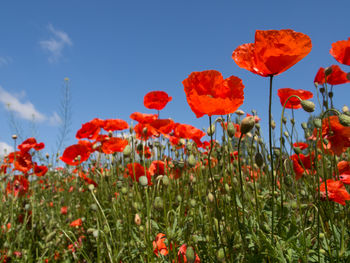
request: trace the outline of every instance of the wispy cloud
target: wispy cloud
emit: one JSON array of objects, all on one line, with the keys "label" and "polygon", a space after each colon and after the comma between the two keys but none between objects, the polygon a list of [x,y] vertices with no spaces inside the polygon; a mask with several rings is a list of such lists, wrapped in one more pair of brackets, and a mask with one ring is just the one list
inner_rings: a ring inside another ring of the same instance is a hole
[{"label": "wispy cloud", "polygon": [[19,98],[11,94],[4,89],[0,86],[0,101],[4,106],[6,110],[9,110],[15,112],[22,118],[28,120],[34,120],[40,122],[41,122],[47,119],[47,117],[43,114],[38,111],[32,103],[28,101],[26,102],[21,102]]},{"label": "wispy cloud", "polygon": [[5,56],[1,56],[0,59],[0,67],[6,66],[10,64],[11,62],[12,64],[13,59],[11,57],[7,56],[3,57]]},{"label": "wispy cloud", "polygon": [[3,156],[8,154],[14,151],[14,148],[11,146],[4,142],[0,142],[0,156]]},{"label": "wispy cloud", "polygon": [[52,115],[52,116],[49,117],[49,121],[50,125],[55,126],[57,126],[61,124],[62,123],[62,119],[60,117],[57,113],[58,112],[54,112]]},{"label": "wispy cloud", "polygon": [[49,53],[48,61],[51,63],[57,62],[62,56],[63,49],[67,46],[72,46],[73,44],[72,40],[70,38],[66,32],[55,29],[51,23],[47,27],[48,31],[51,33],[51,37],[47,40],[40,41],[39,43],[42,49],[47,52]]}]

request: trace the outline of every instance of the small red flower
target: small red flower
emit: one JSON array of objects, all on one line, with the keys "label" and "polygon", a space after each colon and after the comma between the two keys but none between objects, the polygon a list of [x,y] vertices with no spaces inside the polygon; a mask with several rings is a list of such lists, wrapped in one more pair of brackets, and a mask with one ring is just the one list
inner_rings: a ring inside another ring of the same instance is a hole
[{"label": "small red flower", "polygon": [[47,166],[38,166],[37,163],[34,163],[34,172],[36,175],[36,176],[40,177],[45,175],[46,174],[48,170]]},{"label": "small red flower", "polygon": [[[188,245],[184,244],[179,248],[178,255],[178,262],[181,263],[187,263],[188,261],[186,257],[187,246]],[[194,263],[200,263],[200,259],[199,257],[195,252],[195,259]]]},{"label": "small red flower", "polygon": [[108,139],[102,141],[102,151],[106,154],[111,154],[117,152],[123,152],[124,148],[128,145],[128,141],[124,139],[117,137],[108,137]]},{"label": "small red flower", "polygon": [[151,109],[162,110],[167,104],[169,102],[172,100],[172,97],[169,97],[167,93],[163,91],[154,91],[147,93],[144,98],[144,106],[149,109]]},{"label": "small red flower", "polygon": [[[327,83],[331,85],[337,85],[344,84],[350,82],[350,80],[347,79],[347,73],[342,70],[341,69],[338,65],[333,65],[331,66],[332,72],[327,77]],[[314,83],[317,83],[318,85],[322,85],[324,84],[326,80],[325,74],[325,70],[322,66],[317,73],[314,80]]]},{"label": "small red flower", "polygon": [[81,130],[80,128],[76,134],[76,138],[79,139],[88,138],[86,139],[95,140],[98,136],[100,131],[100,127],[97,125],[92,121],[91,121],[82,125]]},{"label": "small red flower", "polygon": [[63,206],[62,208],[61,206],[61,213],[62,215],[66,215],[68,211],[68,207],[67,206]]},{"label": "small red flower", "polygon": [[[293,95],[299,96],[301,99],[302,100],[307,100],[313,97],[313,94],[309,91],[303,90],[301,89],[297,90],[289,88],[283,88],[278,90],[278,96],[279,96],[282,107],[284,106],[288,98]],[[285,107],[291,109],[298,109],[302,107],[299,99],[295,97],[293,97],[289,99]]]},{"label": "small red flower", "polygon": [[204,132],[192,126],[187,124],[183,124],[177,123],[174,129],[174,136],[181,138],[190,139],[197,143],[198,147],[199,146],[202,144],[201,139],[206,134]]},{"label": "small red flower", "polygon": [[350,37],[346,40],[338,41],[332,44],[332,48],[330,50],[330,54],[340,63],[350,66]]},{"label": "small red flower", "polygon": [[110,132],[110,131],[123,130],[128,129],[129,127],[128,123],[123,120],[119,119],[108,119],[104,121],[104,125],[102,127],[104,130]]},{"label": "small red flower", "polygon": [[135,112],[130,115],[130,118],[138,122],[143,124],[150,123],[157,119],[158,117],[158,115],[156,114],[147,114],[136,112]]},{"label": "small red flower", "polygon": [[327,200],[327,195],[329,200],[333,201],[345,206],[346,205],[345,201],[350,200],[350,195],[341,181],[335,181],[331,179],[326,180],[327,184],[327,193],[326,191],[326,187],[325,182],[323,182],[320,187],[321,198]]},{"label": "small red flower", "polygon": [[77,219],[71,222],[70,225],[72,227],[77,227],[82,226],[82,222],[83,223],[81,218]]},{"label": "small red flower", "polygon": [[7,196],[8,194],[12,194],[15,196],[23,196],[28,192],[29,188],[29,181],[23,176],[16,176],[18,175],[14,176],[13,181],[9,182],[8,183],[6,189]]},{"label": "small red flower", "polygon": [[309,145],[307,143],[303,142],[297,142],[293,144],[293,147],[297,147],[301,149],[302,150],[307,149]]},{"label": "small red flower", "polygon": [[125,172],[124,177],[131,177],[133,181],[135,181],[139,182],[139,178],[142,176],[146,176],[148,178],[148,182],[150,186],[151,184],[151,178],[147,170],[146,172],[143,166],[139,163],[129,163],[128,165],[127,163],[127,168]]},{"label": "small red flower", "polygon": [[156,256],[159,257],[159,254],[166,256],[169,252],[167,247],[165,243],[164,242],[165,238],[166,238],[165,234],[161,233],[158,233],[156,237],[154,242],[153,240],[153,249]]},{"label": "small red flower", "polygon": [[90,154],[89,148],[85,145],[79,144],[74,144],[76,145],[72,145],[66,148],[63,154],[60,158],[61,160],[67,164],[75,166],[80,164],[85,161],[89,158]]}]

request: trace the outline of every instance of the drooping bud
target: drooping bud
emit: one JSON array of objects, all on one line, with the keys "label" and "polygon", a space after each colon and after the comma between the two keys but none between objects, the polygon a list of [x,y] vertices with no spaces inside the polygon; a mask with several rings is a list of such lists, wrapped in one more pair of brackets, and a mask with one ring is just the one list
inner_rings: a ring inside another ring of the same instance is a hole
[{"label": "drooping bud", "polygon": [[332,73],[332,67],[329,67],[325,68],[325,72],[324,70],[325,73],[326,78],[328,76]]},{"label": "drooping bud", "polygon": [[239,116],[241,116],[245,114],[244,111],[240,110],[237,110],[235,113]]},{"label": "drooping bud", "polygon": [[255,163],[259,166],[257,167],[261,167],[263,164],[263,157],[261,153],[259,152],[257,152],[255,156]]},{"label": "drooping bud", "polygon": [[346,127],[350,127],[350,116],[349,116],[345,114],[340,114],[338,118],[339,118],[339,122],[344,126]]},{"label": "drooping bud", "polygon": [[132,154],[131,153],[132,150],[130,145],[126,145],[126,146],[123,151],[123,152],[124,157],[128,157]]},{"label": "drooping bud", "polygon": [[316,128],[321,128],[322,126],[322,120],[319,118],[315,118],[313,121],[314,124]]},{"label": "drooping bud", "polygon": [[190,154],[189,158],[188,159],[188,163],[190,167],[194,167],[196,164],[196,160],[193,154]]},{"label": "drooping bud", "polygon": [[242,120],[241,125],[241,132],[242,134],[246,134],[253,129],[254,125],[255,125],[255,121],[253,116],[250,116],[246,117]]},{"label": "drooping bud", "polygon": [[302,124],[301,122],[301,126],[305,131],[307,128],[307,124],[308,123],[304,122]]},{"label": "drooping bud", "polygon": [[215,125],[213,124],[209,127],[208,127],[207,131],[207,135],[210,136],[212,136],[215,132]]},{"label": "drooping bud", "polygon": [[233,138],[235,134],[236,131],[234,126],[232,122],[230,122],[227,124],[227,128],[228,136],[231,138]]},{"label": "drooping bud", "polygon": [[134,219],[135,224],[139,226],[140,224],[141,226],[141,217],[139,216],[140,215],[136,213]]},{"label": "drooping bud", "polygon": [[273,119],[271,122],[271,126],[273,130],[274,129],[276,128],[276,123]]},{"label": "drooping bud", "polygon": [[195,260],[195,254],[194,250],[190,245],[188,248],[187,246],[186,254],[186,258],[188,263],[193,263]]}]

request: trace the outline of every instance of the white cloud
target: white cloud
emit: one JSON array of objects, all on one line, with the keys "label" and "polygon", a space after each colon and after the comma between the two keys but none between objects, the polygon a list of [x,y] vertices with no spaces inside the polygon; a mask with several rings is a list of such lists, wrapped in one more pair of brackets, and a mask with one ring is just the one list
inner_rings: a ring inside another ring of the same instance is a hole
[{"label": "white cloud", "polygon": [[54,126],[57,126],[61,124],[62,122],[62,120],[59,115],[55,112],[52,114],[53,115],[49,117],[49,123]]},{"label": "white cloud", "polygon": [[11,61],[13,61],[11,57],[5,56],[7,57],[0,57],[0,67],[6,66],[11,63],[13,62]]},{"label": "white cloud", "polygon": [[47,119],[47,117],[43,114],[36,110],[34,105],[30,102],[29,101],[25,102],[21,102],[19,98],[11,94],[4,89],[0,86],[0,101],[4,106],[7,110],[13,111],[17,113],[21,118],[28,120],[34,120],[40,122],[41,122]]},{"label": "white cloud", "polygon": [[51,35],[50,39],[41,41],[39,43],[43,50],[44,50],[50,54],[48,58],[49,62],[52,63],[56,62],[62,57],[62,53],[63,49],[67,46],[72,46],[73,44],[72,40],[70,38],[67,33],[63,31],[57,30],[51,25],[53,24],[49,24],[47,27],[49,31],[52,35]]},{"label": "white cloud", "polygon": [[0,156],[3,156],[8,154],[14,151],[14,148],[11,146],[4,142],[0,142]]}]

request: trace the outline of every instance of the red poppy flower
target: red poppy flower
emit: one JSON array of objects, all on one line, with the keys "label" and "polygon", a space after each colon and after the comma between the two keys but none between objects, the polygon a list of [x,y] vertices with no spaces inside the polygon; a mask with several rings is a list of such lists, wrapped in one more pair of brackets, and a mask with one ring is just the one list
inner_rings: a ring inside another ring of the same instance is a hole
[{"label": "red poppy flower", "polygon": [[143,151],[141,148],[141,150],[137,150],[138,155],[142,158],[143,156],[147,159],[151,158],[152,154],[152,152],[151,152],[149,147],[147,146],[145,146]]},{"label": "red poppy flower", "polygon": [[233,52],[232,57],[238,66],[260,75],[264,77],[277,75],[285,71],[294,65],[306,56],[310,52],[312,47],[311,40],[307,35],[288,29],[284,30],[269,30],[265,31],[257,30],[255,34],[255,43],[244,44],[240,46]]},{"label": "red poppy flower", "polygon": [[165,167],[166,169],[166,165],[164,161],[162,161],[156,160],[158,161],[153,161],[149,167],[148,171],[149,171],[150,176],[160,175],[164,175],[166,174]]},{"label": "red poppy flower", "polygon": [[46,174],[48,170],[47,166],[43,165],[45,166],[38,166],[37,163],[34,163],[34,172],[36,175],[36,176],[40,177],[45,175]]},{"label": "red poppy flower", "polygon": [[[179,248],[178,255],[178,262],[181,263],[187,263],[188,261],[186,257],[187,246],[188,245],[184,244]],[[200,259],[199,257],[195,252],[195,259],[194,263],[200,263]]]},{"label": "red poppy flower", "polygon": [[87,176],[84,172],[80,171],[79,173],[79,177],[83,179],[88,185],[92,184],[93,185],[96,187],[99,185],[92,179]]},{"label": "red poppy flower", "polygon": [[23,152],[27,152],[31,149],[35,147],[33,146],[36,146],[37,142],[35,138],[31,137],[33,138],[29,138],[24,141],[19,145],[18,144],[18,149]]},{"label": "red poppy flower", "polygon": [[345,201],[350,200],[350,195],[341,181],[335,181],[331,179],[326,180],[327,184],[327,194],[326,192],[325,182],[323,182],[320,187],[321,198],[327,200],[327,195],[329,200],[333,201],[345,206],[346,205]]},{"label": "red poppy flower", "polygon": [[340,63],[350,66],[350,37],[346,40],[338,41],[332,44],[332,48],[330,50],[330,54]]},{"label": "red poppy flower", "polygon": [[174,136],[187,139],[191,139],[195,142],[196,142],[199,147],[202,144],[201,139],[205,134],[204,132],[190,125],[186,124],[181,124],[177,123],[174,129]]},{"label": "red poppy flower", "polygon": [[[278,96],[279,96],[282,107],[284,106],[288,98],[293,95],[299,96],[301,99],[302,100],[307,100],[313,97],[313,94],[309,91],[304,90],[300,89],[297,90],[289,88],[283,88],[278,90]],[[302,107],[299,99],[295,97],[293,97],[289,99],[285,107],[289,109],[298,109]]]},{"label": "red poppy flower", "polygon": [[127,163],[127,168],[125,171],[124,177],[131,177],[132,180],[135,181],[139,182],[139,178],[142,176],[146,176],[148,179],[148,184],[151,185],[151,178],[147,170],[146,172],[143,166],[139,163],[129,163],[128,165]]},{"label": "red poppy flower", "polygon": [[116,137],[110,137],[110,138],[103,141],[102,144],[102,151],[106,154],[111,154],[117,152],[123,152],[123,151],[127,144],[128,146],[128,141],[124,139]]},{"label": "red poppy flower", "polygon": [[128,123],[123,120],[119,119],[108,119],[104,121],[104,125],[102,127],[104,130],[109,132],[111,131],[120,130],[124,130],[129,128],[129,127]]},{"label": "red poppy flower", "polygon": [[79,144],[74,144],[76,145],[72,145],[66,148],[63,154],[60,158],[61,160],[67,164],[75,166],[80,164],[85,161],[89,158],[90,154],[89,148],[85,145]]},{"label": "red poppy flower", "polygon": [[293,147],[297,147],[301,149],[302,150],[307,149],[309,145],[307,143],[303,142],[297,142],[293,144]]},{"label": "red poppy flower", "polygon": [[[329,116],[331,117],[324,118],[322,122],[322,138],[328,140],[328,144],[322,144],[320,140],[318,142],[318,147],[323,147],[326,152],[335,154],[339,156],[342,153],[350,146],[350,127],[345,127],[339,123],[339,119],[338,116]],[[317,130],[315,127],[313,134],[309,139],[317,139]]]},{"label": "red poppy flower", "polygon": [[77,227],[82,226],[82,222],[83,223],[81,218],[77,219],[71,222],[70,225],[72,227]]},{"label": "red poppy flower", "polygon": [[32,161],[32,157],[28,152],[24,151],[25,152],[19,151],[15,152],[13,152],[8,155],[5,161],[9,163],[13,163],[14,165],[14,170],[17,170],[22,172],[26,174],[27,173],[32,169],[33,165]]},{"label": "red poppy flower", "polygon": [[12,182],[8,182],[6,189],[7,196],[8,194],[12,194],[15,196],[22,196],[26,194],[28,192],[29,188],[29,181],[23,176],[19,176],[15,175]]},{"label": "red poppy flower", "polygon": [[95,122],[88,122],[84,124],[83,124],[76,134],[76,138],[79,139],[88,138],[86,139],[95,140],[98,136],[100,131],[100,127],[95,124],[93,123]]},{"label": "red poppy flower", "polygon": [[130,118],[138,122],[143,124],[150,123],[157,119],[158,117],[158,115],[156,114],[147,114],[136,112],[135,112],[130,115]]},{"label": "red poppy flower", "polygon": [[244,99],[244,96],[242,80],[234,76],[224,79],[220,72],[213,70],[206,70],[208,71],[196,72],[192,72],[189,77],[182,82],[184,87],[188,103],[197,118],[199,118],[206,114],[209,116],[216,115],[224,115],[235,112],[243,103]]},{"label": "red poppy flower", "polygon": [[313,165],[314,154],[312,153],[311,155],[297,154],[290,156],[290,158],[293,162],[293,169],[296,175],[296,180],[299,180],[303,175],[308,174],[311,172],[308,170],[312,169]]},{"label": "red poppy flower", "polygon": [[[332,65],[331,68],[332,69],[331,74],[327,76],[327,83],[331,85],[338,85],[350,82],[350,80],[347,79],[347,73],[343,71],[342,71],[340,67],[336,65]],[[322,66],[317,73],[314,80],[314,83],[316,83],[319,85],[323,85],[325,82],[325,70]]]},{"label": "red poppy flower", "polygon": [[161,233],[157,234],[157,235],[154,242],[153,240],[153,249],[156,256],[159,257],[159,253],[164,256],[166,256],[169,252],[165,243],[164,242],[165,238],[166,238],[165,234]]},{"label": "red poppy flower", "polygon": [[151,109],[162,110],[167,104],[169,102],[172,100],[172,97],[169,97],[167,93],[163,91],[154,91],[147,93],[144,98],[144,106],[149,109]]},{"label": "red poppy flower", "polygon": [[67,206],[63,206],[62,208],[61,206],[61,213],[62,215],[66,215],[68,211],[68,207]]},{"label": "red poppy flower", "polygon": [[154,128],[160,133],[164,134],[165,135],[169,134],[174,128],[175,124],[173,120],[169,119],[156,119],[149,124]]},{"label": "red poppy flower", "polygon": [[142,140],[147,140],[151,137],[159,137],[159,133],[154,127],[149,124],[145,124],[139,123],[136,126],[135,124],[134,130],[136,134],[136,138]]},{"label": "red poppy flower", "polygon": [[339,179],[345,184],[350,185],[350,162],[346,161],[340,161],[337,165],[337,166],[339,173]]}]

